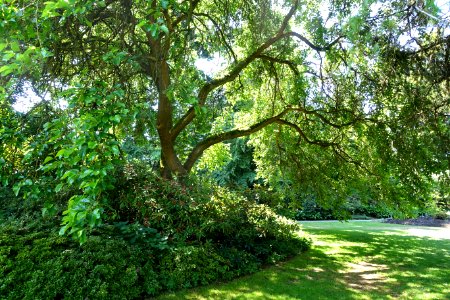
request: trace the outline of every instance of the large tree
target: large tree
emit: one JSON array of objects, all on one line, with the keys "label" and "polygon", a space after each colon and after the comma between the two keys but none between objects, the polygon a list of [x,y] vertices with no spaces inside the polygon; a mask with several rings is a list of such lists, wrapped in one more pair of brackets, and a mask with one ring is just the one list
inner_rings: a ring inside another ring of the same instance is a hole
[{"label": "large tree", "polygon": [[[225,141],[246,136],[251,136],[260,175],[277,182],[286,177],[290,186],[298,184],[308,188],[337,193],[343,182],[352,183],[358,178],[372,178],[376,184],[392,187],[390,197],[404,189],[416,190],[433,175],[448,177],[450,49],[448,21],[433,1],[409,1],[341,0],[319,1],[225,0],[106,0],[102,1],[54,0],[1,0],[0,32],[2,109],[11,113],[10,106],[28,84],[50,105],[67,102],[68,108],[52,111],[53,120],[42,128],[44,138],[33,144],[33,137],[25,144],[30,154],[42,155],[41,170],[57,169],[56,178],[71,185],[80,178],[94,178],[92,182],[85,181],[79,186],[84,194],[98,193],[97,176],[105,178],[114,165],[114,160],[122,157],[121,146],[126,137],[132,137],[135,142],[151,144],[160,152],[161,174],[167,178],[182,177],[189,173],[206,150]],[[199,70],[199,60],[213,59],[222,62],[212,75]],[[79,198],[68,206],[74,210],[83,198]],[[111,188],[107,181],[100,190]]]}]

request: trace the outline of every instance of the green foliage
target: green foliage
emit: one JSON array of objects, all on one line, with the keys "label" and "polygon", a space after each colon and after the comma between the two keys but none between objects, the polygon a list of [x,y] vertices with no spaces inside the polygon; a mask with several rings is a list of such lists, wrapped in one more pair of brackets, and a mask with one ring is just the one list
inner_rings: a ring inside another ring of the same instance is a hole
[{"label": "green foliage", "polygon": [[111,209],[111,215],[115,214],[124,221],[140,222],[146,226],[157,229],[163,236],[167,236],[172,244],[196,243],[208,241],[224,246],[246,251],[255,256],[260,263],[268,263],[271,255],[279,254],[283,257],[296,254],[289,249],[276,248],[283,247],[283,242],[298,243],[296,252],[307,247],[303,238],[297,236],[295,232],[300,229],[296,223],[277,215],[266,205],[258,204],[252,199],[248,199],[237,192],[232,192],[224,188],[216,187],[205,182],[186,182],[182,185],[173,181],[168,181],[156,176],[147,166],[137,163],[124,166],[122,183],[114,192],[118,196]]},{"label": "green foliage", "polygon": [[[22,180],[17,180],[13,187],[15,194],[22,193],[24,199],[32,199],[37,200],[44,197],[48,202],[44,209],[44,213],[52,213],[55,203],[51,202],[53,192],[57,193],[70,191],[68,199],[68,208],[64,213],[62,233],[67,231],[83,243],[86,239],[86,231],[100,225],[103,207],[109,201],[104,197],[105,191],[112,189],[114,181],[111,175],[121,160],[120,146],[115,133],[117,125],[126,117],[128,111],[120,100],[123,96],[123,92],[118,85],[108,90],[104,82],[98,81],[92,88],[85,88],[80,86],[67,90],[61,95],[67,98],[69,107],[65,114],[61,114],[49,122],[44,124],[31,142],[23,142],[24,154],[21,163],[24,166],[19,174]],[[27,171],[33,166],[33,172]],[[35,171],[36,165],[40,167]]]},{"label": "green foliage", "polygon": [[[9,281],[0,288],[10,288],[13,281],[21,282],[27,289],[12,289],[22,297],[59,298],[57,290],[66,285],[72,292],[79,279],[82,285],[65,298],[102,298],[117,292],[117,297],[133,298],[167,289],[198,285],[251,272],[264,264],[275,262],[309,247],[309,240],[297,234],[298,225],[274,213],[267,203],[279,211],[298,208],[304,199],[297,195],[314,195],[314,200],[341,218],[361,208],[348,198],[355,191],[371,190],[363,197],[383,202],[405,215],[434,201],[435,181],[448,182],[448,36],[433,0],[413,5],[404,1],[327,1],[322,8],[317,0],[291,1],[277,4],[268,0],[192,1],[54,0],[4,1],[0,1],[0,180],[1,184],[2,218],[14,225],[31,231],[18,238],[20,249],[8,255],[7,265],[18,263],[13,269],[3,269]],[[257,188],[243,195],[188,176],[194,169],[202,169],[223,186],[245,188],[259,184],[274,189],[274,193]],[[44,100],[27,113],[18,113],[11,107],[21,95],[28,93],[28,87]],[[223,71],[207,75],[197,66],[198,58],[220,57],[224,62]],[[53,290],[36,291],[38,278],[46,278],[46,268],[52,267],[61,279]],[[75,266],[73,283],[67,283],[63,274],[64,258]],[[76,237],[81,247],[55,235],[55,223],[61,223],[60,234]],[[108,257],[99,246],[103,240],[112,254],[115,264],[97,257],[100,253]],[[47,240],[34,231],[51,231]],[[5,247],[16,247],[4,235]],[[59,251],[59,242],[73,252]],[[441,200],[448,198],[448,189],[443,189]],[[155,175],[150,169],[158,169],[164,178]],[[124,265],[126,255],[132,258],[128,267]],[[138,269],[151,275],[142,279]],[[37,261],[40,256],[33,251],[40,251],[45,259]],[[202,154],[205,160],[196,168]],[[84,270],[77,262],[85,260]]]},{"label": "green foliage", "polygon": [[442,211],[438,211],[440,212],[436,212],[433,217],[439,220],[445,220],[450,219],[450,214],[449,216],[448,212]]},{"label": "green foliage", "polygon": [[314,197],[309,196],[304,199],[302,203],[302,208],[298,210],[295,216],[295,219],[300,220],[327,220],[336,219],[331,209],[322,208],[315,200]]},{"label": "green foliage", "polygon": [[55,298],[74,299],[86,298],[99,299],[133,299],[142,294],[144,281],[147,291],[156,290],[148,282],[155,276],[151,267],[151,251],[131,246],[121,239],[93,236],[81,247],[66,238],[53,233],[42,232],[36,233],[24,231],[13,231],[3,227],[0,236],[1,261],[0,278],[0,293],[3,299],[51,299]]},{"label": "green foliage", "polygon": [[[82,245],[68,237],[58,235],[58,227],[61,221],[58,215],[40,214],[45,201],[25,201],[3,187],[0,191],[0,294],[2,299],[64,298],[71,299],[88,298],[99,299],[131,299],[158,294],[165,291],[208,284],[220,280],[228,280],[258,271],[262,266],[274,263],[309,249],[311,241],[301,232],[298,223],[276,215],[267,205],[258,204],[236,192],[204,182],[186,179],[183,185],[157,176],[147,165],[138,163],[123,165],[123,170],[115,174],[122,181],[117,181],[116,188],[106,192],[110,201],[104,213],[104,222],[93,229]],[[56,211],[64,210],[65,198],[53,197]]]},{"label": "green foliage", "polygon": [[[161,262],[161,271],[160,275],[162,279],[161,283],[167,290],[174,290],[184,288],[189,288],[210,283],[220,279],[233,276],[229,266],[227,259],[219,255],[213,244],[207,243],[200,246],[186,246],[172,249],[169,254],[165,256]],[[228,271],[231,273],[227,275]]]},{"label": "green foliage", "polygon": [[143,226],[138,223],[129,224],[126,222],[119,222],[114,224],[114,225],[119,231],[118,235],[131,244],[143,244],[147,246],[156,248],[161,250],[168,248],[167,243],[167,239],[161,236],[156,229],[148,227]]},{"label": "green foliage", "polygon": [[256,166],[253,160],[253,153],[254,149],[247,144],[248,139],[241,138],[232,141],[229,145],[229,156],[222,165],[215,164],[215,168],[208,168],[213,170],[211,176],[217,181],[219,185],[226,186],[233,188],[244,188],[253,187],[256,182]]},{"label": "green foliage", "polygon": [[[376,200],[406,211],[423,202],[432,201],[430,184],[434,175],[444,182],[448,179],[448,64],[447,21],[432,0],[411,4],[407,1],[287,1],[277,4],[270,0],[190,1],[127,1],[31,0],[0,2],[0,111],[2,115],[0,131],[0,182],[29,199],[46,198],[44,213],[51,215],[56,210],[50,195],[55,192],[68,196],[61,233],[72,234],[82,242],[93,228],[100,225],[110,207],[118,208],[111,198],[117,172],[129,157],[149,163],[166,178],[182,177],[196,169],[196,162],[205,154],[202,168],[222,185],[241,187],[263,184],[279,191],[312,194],[325,206],[336,208],[343,207],[352,184],[365,179],[376,195]],[[43,99],[43,106],[32,113],[18,114],[10,107],[27,89],[27,85]],[[206,75],[197,64],[200,58],[222,58],[222,71]],[[301,199],[289,196],[292,207],[299,206]],[[69,103],[67,108],[57,109],[60,103]]]},{"label": "green foliage", "polygon": [[370,218],[384,218],[391,217],[400,211],[392,207],[388,207],[385,203],[376,201],[372,199],[366,199],[362,194],[362,192],[355,191],[352,195],[346,197],[345,202],[338,207],[333,207],[325,206],[313,195],[306,195],[302,197],[300,208],[296,210],[294,217],[297,220],[344,220],[352,218],[352,216],[358,216]]}]

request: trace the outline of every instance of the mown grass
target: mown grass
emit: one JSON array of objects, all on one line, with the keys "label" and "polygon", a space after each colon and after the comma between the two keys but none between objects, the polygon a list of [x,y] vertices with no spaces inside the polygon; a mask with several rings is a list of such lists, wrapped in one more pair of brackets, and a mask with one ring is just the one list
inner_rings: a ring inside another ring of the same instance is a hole
[{"label": "mown grass", "polygon": [[158,297],[159,300],[166,299],[318,299],[450,299],[450,228],[434,228],[386,224],[374,221],[351,221],[346,223],[334,222],[303,222],[304,229],[313,236],[314,245],[311,250],[275,267],[268,268],[251,276],[247,276],[225,284],[217,284],[195,289],[168,294]]}]

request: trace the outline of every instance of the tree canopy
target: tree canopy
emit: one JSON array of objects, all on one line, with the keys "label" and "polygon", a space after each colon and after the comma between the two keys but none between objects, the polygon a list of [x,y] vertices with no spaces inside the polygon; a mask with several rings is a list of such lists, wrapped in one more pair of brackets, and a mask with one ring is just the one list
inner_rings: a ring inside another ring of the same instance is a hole
[{"label": "tree canopy", "polygon": [[[202,166],[214,168],[214,158],[225,157],[223,143],[241,137],[249,137],[259,176],[272,185],[283,185],[290,190],[311,191],[330,201],[340,198],[354,187],[370,188],[386,201],[397,201],[399,206],[412,201],[426,201],[426,190],[434,179],[449,180],[450,45],[449,19],[433,1],[331,0],[327,1],[291,0],[282,1],[262,0],[106,0],[102,1],[56,0],[1,0],[0,5],[1,98],[0,159],[3,185],[14,185],[15,192],[26,191],[27,198],[60,191],[65,185],[76,186],[80,192],[70,199],[64,229],[97,224],[100,220],[105,192],[115,186],[110,175],[119,164],[131,156],[129,149],[148,149],[139,158],[150,163],[157,161],[162,177],[180,179],[193,172],[206,150],[209,161]],[[29,85],[43,101],[25,114],[14,112],[12,105]],[[210,75],[199,69],[198,60],[218,58],[223,63]],[[41,181],[55,184],[49,191],[38,188]]]}]

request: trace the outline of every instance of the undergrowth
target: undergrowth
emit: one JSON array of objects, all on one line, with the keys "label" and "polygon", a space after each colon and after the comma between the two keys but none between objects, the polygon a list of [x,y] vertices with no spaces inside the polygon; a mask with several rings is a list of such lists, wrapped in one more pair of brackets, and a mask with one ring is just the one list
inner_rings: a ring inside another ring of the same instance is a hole
[{"label": "undergrowth", "polygon": [[82,245],[65,236],[59,236],[60,213],[64,208],[64,198],[53,200],[56,215],[40,214],[44,203],[48,203],[49,199],[44,199],[40,202],[28,203],[4,189],[0,192],[0,299],[134,299],[173,290],[204,285],[217,281],[227,280],[259,270],[262,266],[283,260],[309,248],[310,240],[302,234],[297,224],[274,213],[271,209],[237,193],[200,181],[186,181],[182,183],[161,179],[143,165],[129,164],[116,174],[120,182],[110,194],[103,224],[91,231],[88,240]]}]

